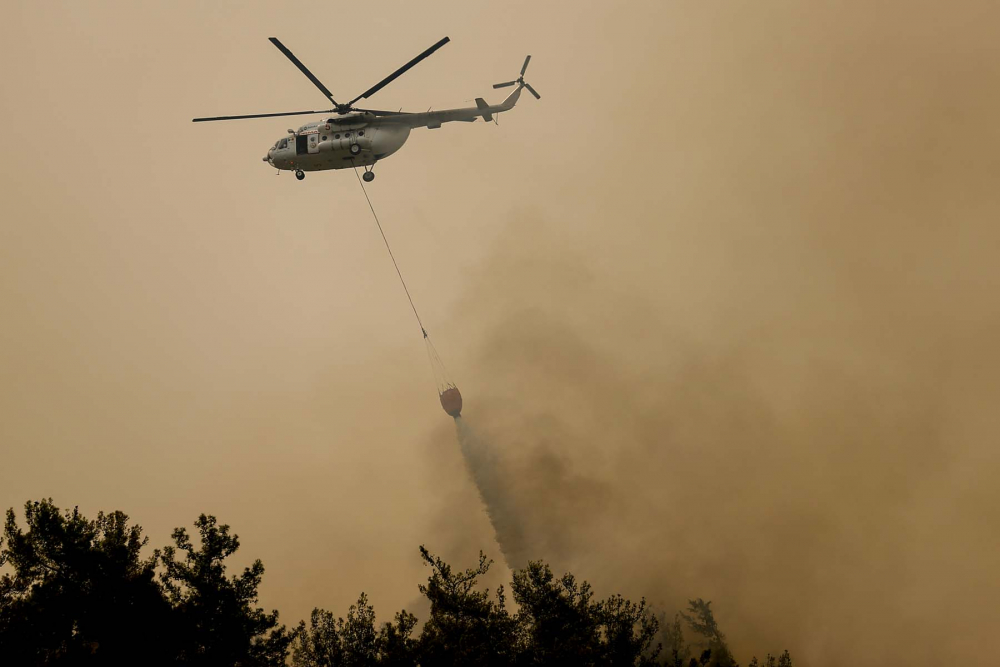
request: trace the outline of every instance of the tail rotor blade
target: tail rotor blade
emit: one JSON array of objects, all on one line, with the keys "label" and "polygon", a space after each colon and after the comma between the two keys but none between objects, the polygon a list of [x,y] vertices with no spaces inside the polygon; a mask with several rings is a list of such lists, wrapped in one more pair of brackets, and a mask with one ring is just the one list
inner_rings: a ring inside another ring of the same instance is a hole
[{"label": "tail rotor blade", "polygon": [[530,84],[525,83],[524,86],[536,99],[540,99],[540,95],[530,86]]},{"label": "tail rotor blade", "polygon": [[515,81],[511,81],[502,83],[494,84],[493,87],[495,89],[512,86],[518,83],[516,80]]},{"label": "tail rotor blade", "polygon": [[522,76],[523,77],[528,66],[529,62],[531,58],[531,55],[528,55],[525,60],[520,72],[520,76]]}]

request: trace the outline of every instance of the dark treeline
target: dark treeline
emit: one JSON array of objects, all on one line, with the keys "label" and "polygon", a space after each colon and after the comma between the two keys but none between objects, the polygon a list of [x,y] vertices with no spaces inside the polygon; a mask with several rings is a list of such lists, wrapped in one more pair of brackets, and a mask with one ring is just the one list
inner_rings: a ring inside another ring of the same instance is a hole
[{"label": "dark treeline", "polygon": [[[709,603],[697,598],[672,620],[652,612],[644,598],[637,603],[618,595],[596,600],[589,584],[568,573],[558,578],[544,562],[534,562],[514,572],[509,591],[504,586],[491,593],[478,584],[492,563],[482,553],[476,566],[459,572],[421,546],[420,554],[431,574],[419,590],[430,602],[430,616],[418,631],[418,618],[404,610],[380,625],[364,592],[343,618],[318,608],[292,631],[278,622],[278,613],[256,606],[264,569],[259,559],[239,574],[228,574],[225,562],[239,547],[238,537],[212,516],[201,515],[195,523],[197,541],[182,527],[172,533],[173,544],[143,556],[149,538],[121,512],[102,513],[90,521],[77,510],[61,511],[49,499],[25,504],[26,530],[20,529],[14,510],[8,510],[0,550],[0,665],[194,665],[208,667],[295,667],[475,665],[631,665],[680,667],[737,665],[715,620]],[[787,651],[780,658],[751,659],[750,666],[792,667]]]}]

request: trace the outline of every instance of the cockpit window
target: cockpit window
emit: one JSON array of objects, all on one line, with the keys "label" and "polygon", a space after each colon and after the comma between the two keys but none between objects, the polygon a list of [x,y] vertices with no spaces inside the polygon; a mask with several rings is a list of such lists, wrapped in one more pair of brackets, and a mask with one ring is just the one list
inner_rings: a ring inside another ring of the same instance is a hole
[{"label": "cockpit window", "polygon": [[278,146],[277,146],[279,150],[287,148],[288,140],[287,138],[283,138],[278,142]]}]

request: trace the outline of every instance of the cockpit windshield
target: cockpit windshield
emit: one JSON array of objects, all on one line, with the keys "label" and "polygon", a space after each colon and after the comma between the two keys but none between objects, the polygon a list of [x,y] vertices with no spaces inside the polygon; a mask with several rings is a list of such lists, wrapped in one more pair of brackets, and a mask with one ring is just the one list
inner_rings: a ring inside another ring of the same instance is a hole
[{"label": "cockpit windshield", "polygon": [[276,148],[280,150],[286,148],[288,144],[288,141],[287,136],[286,138],[282,138],[277,144]]}]

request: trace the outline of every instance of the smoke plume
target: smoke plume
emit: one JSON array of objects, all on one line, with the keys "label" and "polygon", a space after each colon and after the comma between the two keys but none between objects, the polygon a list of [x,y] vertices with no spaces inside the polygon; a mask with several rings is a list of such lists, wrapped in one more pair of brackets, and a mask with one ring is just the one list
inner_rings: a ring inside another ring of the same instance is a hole
[{"label": "smoke plume", "polygon": [[[916,329],[889,316],[880,324],[904,333],[909,346],[882,345],[863,329],[845,338],[805,334],[811,323],[776,321],[746,339],[738,322],[702,343],[658,319],[636,294],[599,280],[573,258],[557,260],[557,242],[533,221],[535,248],[527,251],[517,240],[525,227],[515,226],[484,273],[491,287],[519,297],[513,307],[480,306],[482,322],[490,322],[471,361],[478,383],[465,382],[466,414],[477,423],[477,433],[458,423],[460,445],[510,566],[540,558],[594,582],[600,591],[644,595],[671,609],[693,596],[712,599],[737,655],[788,648],[811,664],[884,664],[902,656],[918,665],[928,649],[946,656],[960,642],[958,619],[993,613],[980,593],[962,599],[952,594],[995,578],[985,549],[996,518],[996,492],[972,462],[991,456],[989,432],[973,428],[989,421],[972,387],[985,388],[968,357],[995,364],[995,358],[948,345],[950,324]],[[587,306],[617,317],[598,326],[582,327],[574,321]],[[933,636],[935,628],[948,628],[934,647],[912,638]],[[798,316],[825,318],[822,309]],[[561,281],[573,272],[582,280]]]},{"label": "smoke plume", "polygon": [[[620,128],[620,165],[645,152],[647,169],[568,185],[565,199],[516,210],[485,264],[471,272],[458,326],[471,345],[465,359],[456,359],[468,416],[510,472],[503,488],[517,503],[526,552],[592,581],[600,592],[645,595],[671,609],[696,596],[711,600],[738,659],[784,648],[809,665],[986,664],[993,629],[1000,624],[995,559],[1000,511],[997,404],[1000,400],[1000,273],[993,248],[1000,247],[996,120],[1000,101],[994,85],[1000,62],[982,27],[987,5],[974,2],[950,14],[907,6],[864,14],[777,3],[739,23],[690,28],[635,70],[635,89],[661,101],[666,117]],[[727,34],[697,68],[663,55],[695,49],[718,30]]]},{"label": "smoke plume", "polygon": [[512,569],[526,566],[528,552],[523,533],[524,523],[510,493],[512,487],[509,475],[503,463],[468,423],[467,419],[455,417],[456,434],[462,455],[471,476],[474,481],[496,535],[496,539],[508,567]]}]

